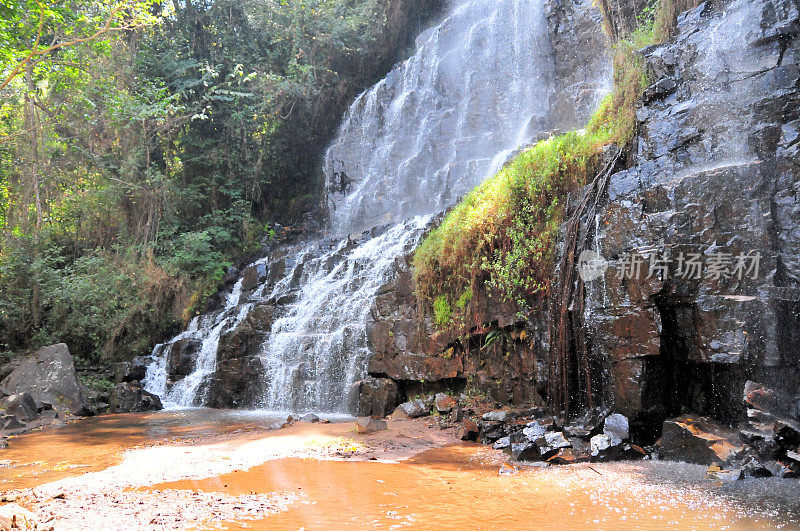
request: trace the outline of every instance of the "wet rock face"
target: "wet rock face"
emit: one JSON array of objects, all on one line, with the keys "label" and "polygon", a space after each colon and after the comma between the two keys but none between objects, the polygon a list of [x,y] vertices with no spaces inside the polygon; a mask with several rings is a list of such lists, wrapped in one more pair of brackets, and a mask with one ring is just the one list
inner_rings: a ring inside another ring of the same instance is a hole
[{"label": "wet rock face", "polygon": [[584,126],[597,106],[598,102],[611,90],[612,72],[608,38],[602,30],[602,15],[591,0],[576,0],[564,2],[549,0],[545,7],[550,31],[555,69],[554,76],[557,81],[555,89],[550,101],[549,124],[551,129],[564,131]]},{"label": "wet rock face", "polygon": [[[545,319],[537,320],[541,327],[537,330],[517,317],[515,309],[510,304],[501,304],[480,292],[473,298],[472,315],[478,317],[468,327],[480,327],[485,331],[462,342],[457,333],[439,331],[428,314],[422,316],[415,296],[410,255],[397,261],[394,278],[380,290],[374,305],[368,330],[371,355],[368,365],[369,376],[397,381],[401,394],[409,398],[421,392],[449,390],[459,392],[465,389],[479,390],[498,402],[519,404],[542,401],[536,390],[542,387],[541,369],[536,360],[543,359],[543,351],[536,340],[545,333]],[[486,347],[486,336],[491,331],[497,332],[497,340],[490,346]]]},{"label": "wet rock face", "polygon": [[260,304],[251,310],[245,318],[232,328],[223,332],[220,338],[217,353],[217,367],[208,384],[208,406],[219,408],[232,408],[256,405],[260,397],[259,392],[262,387],[258,383],[263,374],[263,365],[259,358],[260,348],[268,336],[275,318],[276,306],[269,304]]},{"label": "wet rock face", "polygon": [[[631,417],[650,415],[662,419],[687,409],[728,421],[744,416],[740,395],[747,377],[761,379],[783,390],[798,389],[800,302],[800,166],[798,156],[800,133],[799,46],[800,16],[796,3],[789,0],[736,0],[715,8],[708,2],[679,16],[678,35],[666,44],[643,50],[652,84],[647,90],[637,114],[640,134],[632,168],[612,175],[607,204],[594,225],[599,228],[593,247],[613,264],[603,278],[587,284],[586,322],[593,356],[604,364],[605,401]],[[678,276],[680,255],[699,255],[703,268],[699,275]],[[637,255],[643,262],[638,276],[621,278],[622,260]],[[736,274],[737,259],[741,255],[760,256],[758,270]],[[649,259],[672,259],[665,274]],[[723,274],[711,263],[721,255]]]},{"label": "wet rock face", "polygon": [[387,378],[375,378],[369,377],[358,383],[358,416],[363,417],[371,416],[378,418],[382,418],[391,413],[400,402],[400,394],[399,389],[395,381]]},{"label": "wet rock face", "polygon": [[110,413],[116,413],[147,412],[161,410],[163,407],[159,397],[142,389],[138,381],[132,382],[124,382],[116,385],[112,390],[109,397],[110,403]]},{"label": "wet rock face", "polygon": [[[419,392],[474,389],[501,403],[541,403],[540,393],[545,387],[546,370],[544,363],[547,346],[547,315],[543,309],[535,311],[528,319],[521,319],[513,305],[494,299],[485,293],[475,293],[470,311],[472,321],[466,326],[482,330],[463,342],[457,334],[438,331],[426,309],[419,308],[415,295],[409,256],[397,261],[394,277],[379,293],[372,312],[372,321],[368,328],[371,356],[367,371],[371,376],[391,379],[398,383],[401,393],[409,398]],[[551,47],[555,90],[549,102],[550,109],[540,128],[565,130],[583,126],[601,98],[610,86],[611,72],[606,39],[601,29],[601,16],[590,0],[548,1],[545,6]],[[500,341],[484,349],[489,332],[499,333]]]}]

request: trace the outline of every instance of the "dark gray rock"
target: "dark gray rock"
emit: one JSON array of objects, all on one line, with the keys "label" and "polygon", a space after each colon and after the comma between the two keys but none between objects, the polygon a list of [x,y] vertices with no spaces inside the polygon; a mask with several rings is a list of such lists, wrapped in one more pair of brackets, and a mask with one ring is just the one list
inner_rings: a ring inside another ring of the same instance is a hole
[{"label": "dark gray rock", "polygon": [[356,423],[356,432],[360,434],[365,434],[374,433],[379,431],[383,431],[387,429],[387,421],[376,419],[372,417],[360,417]]},{"label": "dark gray rock", "polygon": [[609,435],[605,434],[599,434],[592,437],[590,443],[590,453],[593,458],[602,458],[608,455],[617,447],[621,445],[621,441],[615,439]]},{"label": "dark gray rock", "polygon": [[[661,408],[649,421],[653,424],[686,410],[714,416],[731,423],[743,416],[742,389],[746,379],[761,381],[780,392],[792,394],[800,387],[800,343],[797,332],[800,321],[800,200],[800,166],[797,162],[800,100],[799,40],[800,16],[793,0],[734,0],[722,3],[708,2],[680,16],[676,38],[642,51],[652,83],[637,113],[638,131],[626,169],[611,175],[607,198],[597,217],[582,221],[594,249],[613,263],[603,278],[586,284],[585,327],[591,356],[605,376],[594,388],[603,401],[633,421],[631,428],[650,411]],[[708,258],[717,254],[761,256],[759,275],[709,275]],[[677,277],[677,260],[680,254],[699,253],[706,266],[699,278]],[[621,280],[618,258],[636,252],[647,262],[638,278]],[[650,254],[657,250],[673,261],[667,275],[648,275]]]},{"label": "dark gray rock", "polygon": [[530,442],[534,442],[538,440],[545,435],[548,429],[538,421],[534,420],[527,424],[527,426],[523,429],[523,433],[527,438]]},{"label": "dark gray rock", "polygon": [[25,427],[24,426],[15,415],[6,414],[2,414],[0,417],[0,430],[13,430]]},{"label": "dark gray rock", "polygon": [[571,444],[562,432],[548,432],[534,443],[539,447],[539,453],[543,459],[547,459],[557,452],[559,449],[571,447]]},{"label": "dark gray rock", "polygon": [[505,422],[509,420],[510,416],[508,411],[492,411],[494,412],[489,412],[483,415],[482,418],[484,421],[497,422]]},{"label": "dark gray rock", "polygon": [[510,455],[513,460],[518,461],[538,461],[542,460],[542,455],[539,446],[533,443],[525,441],[517,443],[512,443],[509,448],[508,446],[504,451]]},{"label": "dark gray rock", "polygon": [[124,382],[143,381],[146,379],[147,367],[153,361],[151,357],[138,356],[129,362],[118,362],[114,364],[114,384]]},{"label": "dark gray rock", "polygon": [[6,414],[13,415],[23,422],[29,422],[35,420],[38,416],[38,409],[32,396],[28,393],[20,393],[4,398],[0,403],[0,410],[4,410]]},{"label": "dark gray rock", "polygon": [[320,422],[320,418],[315,414],[311,413],[305,415],[300,418],[300,421],[307,423],[316,423]]},{"label": "dark gray rock", "polygon": [[775,417],[782,417],[796,420],[800,419],[800,412],[797,408],[797,397],[787,393],[775,390],[761,384],[751,381],[747,381],[744,390],[744,403],[749,407]]},{"label": "dark gray rock", "polygon": [[21,362],[0,384],[0,391],[8,395],[12,395],[28,392],[38,404],[47,403],[57,408],[63,408],[72,414],[86,416],[94,414],[79,388],[72,356],[65,344],[57,344],[39,350],[31,357]]},{"label": "dark gray rock", "polygon": [[661,444],[661,454],[664,459],[707,465],[715,463],[724,463],[735,459],[744,449],[736,434],[711,419],[694,416],[686,416],[664,422]]},{"label": "dark gray rock", "polygon": [[163,409],[161,401],[159,397],[142,389],[138,382],[123,382],[116,385],[112,390],[109,396],[109,411],[112,413],[121,413],[142,412],[157,411]]},{"label": "dark gray rock", "polygon": [[[194,370],[196,366],[198,353],[202,347],[202,340],[188,337],[177,340],[169,346],[169,350],[167,354],[167,373],[172,380],[179,380],[191,374]],[[135,378],[122,381],[127,381],[142,380]]]},{"label": "dark gray rock", "polygon": [[511,444],[511,436],[505,436],[495,441],[492,445],[493,449],[503,449],[508,448]]},{"label": "dark gray rock", "polygon": [[403,403],[398,407],[408,418],[416,418],[428,415],[430,413],[430,409],[423,400],[415,400]]},{"label": "dark gray rock", "polygon": [[380,418],[387,416],[393,411],[400,401],[400,393],[398,385],[392,380],[387,378],[378,378],[368,377],[358,383],[358,416],[369,416]]}]

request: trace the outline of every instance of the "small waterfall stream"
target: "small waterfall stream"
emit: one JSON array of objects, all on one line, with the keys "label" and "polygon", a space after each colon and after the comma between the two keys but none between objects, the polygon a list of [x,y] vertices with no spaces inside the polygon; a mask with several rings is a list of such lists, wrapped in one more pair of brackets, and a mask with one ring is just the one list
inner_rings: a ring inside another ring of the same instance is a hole
[{"label": "small waterfall stream", "polygon": [[[264,373],[252,376],[252,385],[261,385],[255,407],[276,410],[351,413],[356,382],[365,376],[368,357],[367,322],[375,295],[389,277],[396,259],[411,251],[419,241],[432,215],[445,209],[499,167],[511,152],[547,127],[553,65],[543,0],[453,0],[443,21],[418,36],[415,53],[353,102],[325,158],[323,169],[328,189],[329,231],[336,239],[332,245],[313,240],[300,248],[293,266],[281,278],[243,298],[241,278],[225,300],[224,308],[195,319],[189,329],[155,350],[145,383],[147,389],[161,396],[169,407],[206,405],[208,386],[203,385],[216,371],[219,337],[237,326],[254,306],[288,298],[259,351]],[[169,357],[175,344],[193,340],[198,347],[192,372],[179,380],[169,374]],[[346,235],[374,229],[356,241]]]}]

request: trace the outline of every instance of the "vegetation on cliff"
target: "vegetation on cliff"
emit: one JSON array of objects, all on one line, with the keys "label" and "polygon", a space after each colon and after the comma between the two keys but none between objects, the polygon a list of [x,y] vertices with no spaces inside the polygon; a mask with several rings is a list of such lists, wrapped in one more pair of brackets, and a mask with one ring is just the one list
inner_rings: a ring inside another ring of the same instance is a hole
[{"label": "vegetation on cliff", "polygon": [[486,290],[504,300],[513,301],[522,312],[547,293],[553,276],[555,249],[569,194],[576,192],[594,177],[601,168],[604,151],[610,146],[622,147],[634,137],[636,125],[636,107],[647,82],[645,68],[638,49],[668,38],[675,23],[676,8],[673,0],[662,0],[651,7],[643,16],[641,28],[615,44],[614,67],[614,90],[603,101],[584,129],[550,137],[524,150],[495,175],[468,194],[423,241],[414,255],[414,276],[417,295],[440,328],[458,328],[469,321],[469,300],[477,290]]},{"label": "vegetation on cliff", "polygon": [[201,307],[205,298],[216,290],[228,266],[269,235],[272,222],[291,223],[313,207],[319,195],[318,159],[338,118],[357,92],[388,70],[413,28],[415,20],[435,11],[434,3],[375,0],[225,0],[173,2],[121,0],[104,3],[77,1],[66,4],[23,0],[0,5],[0,204],[0,352],[17,352],[64,340],[79,358],[96,360],[104,355],[125,358],[146,352]]}]

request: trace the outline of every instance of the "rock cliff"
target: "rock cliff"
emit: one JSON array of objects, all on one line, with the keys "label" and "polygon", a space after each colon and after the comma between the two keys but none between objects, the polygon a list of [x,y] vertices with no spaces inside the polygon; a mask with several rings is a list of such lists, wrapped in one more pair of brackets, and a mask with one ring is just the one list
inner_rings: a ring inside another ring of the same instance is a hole
[{"label": "rock cliff", "polygon": [[[746,380],[755,380],[797,394],[800,353],[800,169],[799,7],[793,0],[727,1],[705,3],[678,16],[676,35],[664,44],[641,50],[650,83],[637,112],[638,132],[624,170],[612,174],[597,217],[583,221],[592,248],[611,265],[599,279],[586,283],[583,322],[589,354],[599,379],[596,393],[606,405],[631,417],[632,436],[651,443],[660,432],[663,420],[689,410],[732,424],[745,416],[741,397]],[[362,396],[397,397],[380,385],[410,397],[422,390],[474,390],[500,403],[538,402],[544,389],[549,338],[547,302],[522,319],[512,307],[475,293],[477,307],[468,338],[443,335],[418,309],[408,260],[398,262],[396,278],[383,289],[374,307],[370,336],[373,356],[369,366],[370,384],[362,387]],[[556,55],[582,38],[571,31],[596,16],[588,5],[554,2],[551,17]],[[607,22],[616,28],[615,38],[629,33],[642,6],[634,2],[604,2]],[[580,80],[564,85],[574,96],[572,108],[580,109]],[[365,399],[361,413],[369,413],[377,400]],[[564,124],[583,118],[580,112],[564,118]],[[571,70],[568,55],[563,70]]]}]

